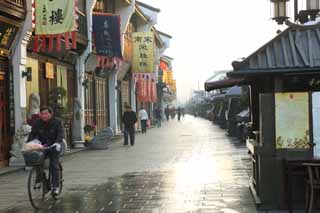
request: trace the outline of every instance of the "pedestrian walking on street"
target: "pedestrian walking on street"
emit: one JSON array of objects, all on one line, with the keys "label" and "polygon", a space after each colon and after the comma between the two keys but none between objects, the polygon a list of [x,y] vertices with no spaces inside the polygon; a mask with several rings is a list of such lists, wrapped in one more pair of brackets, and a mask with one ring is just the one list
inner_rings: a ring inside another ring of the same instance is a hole
[{"label": "pedestrian walking on street", "polygon": [[141,123],[142,134],[146,133],[147,131],[147,122],[149,118],[148,119],[148,114],[144,108],[142,106],[139,112],[139,116]]},{"label": "pedestrian walking on street", "polygon": [[155,110],[154,114],[157,121],[157,126],[158,128],[161,127],[162,113],[160,108],[158,106]]},{"label": "pedestrian walking on street", "polygon": [[181,115],[181,108],[179,106],[177,110],[178,117],[178,121],[180,121]]},{"label": "pedestrian walking on street", "polygon": [[125,146],[128,145],[128,136],[130,136],[130,142],[131,146],[134,146],[135,138],[135,125],[137,121],[137,118],[136,113],[132,110],[131,106],[125,106],[125,111],[122,117],[122,121],[124,125],[124,144]]},{"label": "pedestrian walking on street", "polygon": [[64,137],[64,133],[62,123],[59,119],[55,118],[52,108],[48,107],[41,107],[40,110],[39,119],[33,122],[32,129],[27,141],[30,142],[36,139],[40,141],[43,146],[47,147],[51,146],[55,146],[55,149],[50,149],[45,152],[45,156],[46,156],[50,159],[49,165],[49,169],[52,175],[52,192],[56,197],[59,193],[59,185],[60,181],[59,170],[60,169],[59,164],[60,153],[62,149],[62,145]]},{"label": "pedestrian walking on street", "polygon": [[165,110],[165,113],[167,121],[169,121],[170,110],[168,105]]}]

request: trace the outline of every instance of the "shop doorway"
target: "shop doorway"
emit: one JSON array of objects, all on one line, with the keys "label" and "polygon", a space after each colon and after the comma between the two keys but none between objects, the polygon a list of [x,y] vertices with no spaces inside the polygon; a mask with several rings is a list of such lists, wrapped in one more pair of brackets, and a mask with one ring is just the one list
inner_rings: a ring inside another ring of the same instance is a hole
[{"label": "shop doorway", "polygon": [[[9,121],[8,110],[8,101],[7,96],[8,98],[7,89],[7,83],[5,73],[2,68],[0,74],[0,168],[6,166],[7,166],[9,158],[9,153],[11,145],[9,127],[10,126],[8,122]],[[0,62],[0,67],[3,68],[3,62]]]}]

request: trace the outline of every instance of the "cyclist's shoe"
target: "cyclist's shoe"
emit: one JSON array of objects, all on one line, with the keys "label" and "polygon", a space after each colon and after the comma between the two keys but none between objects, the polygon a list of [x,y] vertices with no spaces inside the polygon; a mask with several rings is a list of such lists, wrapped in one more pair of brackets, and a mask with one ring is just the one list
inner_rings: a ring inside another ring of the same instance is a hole
[{"label": "cyclist's shoe", "polygon": [[59,188],[53,188],[52,193],[53,196],[57,197],[59,194]]}]

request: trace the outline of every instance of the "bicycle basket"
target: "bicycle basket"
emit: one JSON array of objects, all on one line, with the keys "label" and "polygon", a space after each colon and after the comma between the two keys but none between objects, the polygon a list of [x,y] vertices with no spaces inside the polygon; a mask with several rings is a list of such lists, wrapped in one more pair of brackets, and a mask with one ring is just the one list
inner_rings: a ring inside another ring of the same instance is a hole
[{"label": "bicycle basket", "polygon": [[41,165],[44,161],[44,154],[43,150],[29,150],[31,151],[27,151],[23,152],[23,154],[26,166],[30,166]]}]

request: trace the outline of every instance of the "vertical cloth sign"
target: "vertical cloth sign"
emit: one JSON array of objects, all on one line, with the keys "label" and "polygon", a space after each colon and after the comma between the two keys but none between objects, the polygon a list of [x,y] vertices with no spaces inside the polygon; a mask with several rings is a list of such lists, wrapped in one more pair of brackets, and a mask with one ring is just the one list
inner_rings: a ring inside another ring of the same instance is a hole
[{"label": "vertical cloth sign", "polygon": [[133,54],[132,71],[136,73],[150,73],[154,72],[154,34],[151,32],[136,32],[138,33],[133,33],[132,38],[133,36]]},{"label": "vertical cloth sign", "polygon": [[36,11],[35,16],[36,14],[35,22],[36,20],[35,29],[35,34],[38,35],[63,34],[61,33],[71,32],[75,30],[74,17],[74,0],[36,0],[35,3]]},{"label": "vertical cloth sign", "polygon": [[120,24],[120,15],[113,15],[101,13],[94,13],[93,18],[93,31],[94,43],[96,50],[98,62],[98,67],[110,68],[114,65],[116,61],[118,61],[122,58],[121,47]]},{"label": "vertical cloth sign", "polygon": [[[41,50],[44,51],[47,49],[46,39],[49,38],[48,49],[50,51],[52,51],[54,45],[56,48],[59,52],[61,45],[61,39],[64,38],[65,42],[66,49],[71,49],[69,39],[72,38],[72,48],[76,49],[76,33],[75,10],[76,6],[74,0],[35,0],[35,34],[34,51],[39,51],[39,41],[41,41]],[[53,44],[54,39],[56,39],[56,45]]]}]

